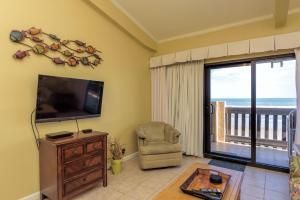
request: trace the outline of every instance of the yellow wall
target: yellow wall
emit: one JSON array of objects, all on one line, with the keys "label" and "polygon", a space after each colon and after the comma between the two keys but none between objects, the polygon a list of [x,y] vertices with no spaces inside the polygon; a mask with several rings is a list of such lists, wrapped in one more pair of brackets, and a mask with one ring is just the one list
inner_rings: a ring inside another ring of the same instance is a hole
[{"label": "yellow wall", "polygon": [[[30,114],[35,106],[38,74],[45,74],[78,78],[100,80],[105,82],[102,117],[98,118],[79,120],[80,128],[90,128],[102,131],[106,131],[117,137],[121,138],[127,149],[127,154],[137,151],[135,135],[133,131],[137,124],[150,120],[150,77],[148,67],[148,60],[153,53],[144,47],[113,23],[104,15],[94,9],[83,0],[51,0],[46,1],[32,0],[21,1],[17,0],[10,0],[2,3],[0,10],[0,22],[1,26],[0,37],[0,117],[1,129],[0,152],[1,157],[0,174],[0,199],[7,200],[14,200],[26,196],[39,190],[39,181],[38,152],[35,145],[30,125]],[[41,27],[46,32],[54,33],[63,38],[83,40],[95,46],[103,52],[104,63],[93,70],[82,65],[75,68],[57,66],[51,63],[48,59],[34,55],[21,61],[14,60],[11,55],[17,50],[25,48],[9,41],[9,34],[12,29],[25,29],[32,26]],[[38,125],[42,135],[51,132],[64,130],[71,131],[76,131],[76,125],[74,121],[58,122]]]},{"label": "yellow wall", "polygon": [[142,30],[130,19],[114,5],[111,1],[107,0],[85,0],[88,2],[97,10],[98,10],[104,13],[120,27],[140,43],[146,47],[152,50],[156,50],[157,46],[157,43],[149,36]]},{"label": "yellow wall", "polygon": [[240,26],[229,28],[218,31],[212,32],[205,34],[184,38],[165,42],[158,44],[157,52],[156,55],[161,55],[178,51],[212,45],[249,39],[267,36],[285,33],[299,31],[300,29],[300,13],[296,13],[298,14],[289,15],[287,25],[281,28],[275,28],[273,19],[266,20],[258,22],[247,24]]}]

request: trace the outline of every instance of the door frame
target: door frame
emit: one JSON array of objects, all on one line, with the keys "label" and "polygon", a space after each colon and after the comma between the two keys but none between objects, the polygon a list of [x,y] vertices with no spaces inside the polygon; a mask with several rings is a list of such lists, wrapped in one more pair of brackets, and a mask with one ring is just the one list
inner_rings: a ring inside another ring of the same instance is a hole
[{"label": "door frame", "polygon": [[[285,54],[270,56],[265,56],[252,58],[221,62],[205,64],[204,67],[204,77],[203,81],[204,99],[204,104],[203,106],[204,110],[203,143],[203,147],[204,157],[209,158],[217,159],[239,163],[257,167],[286,172],[288,172],[290,168],[279,166],[263,163],[256,162],[256,62],[261,61],[279,59],[285,58],[290,59],[295,59],[295,53],[288,53],[290,54]],[[245,64],[250,65],[251,67],[251,116],[250,114],[251,124],[250,123],[251,130],[250,134],[251,136],[251,153],[250,158],[228,155],[216,152],[211,152],[210,145],[210,132],[209,134],[210,126],[210,71],[212,69],[217,69],[222,68],[239,66],[243,66]]]}]

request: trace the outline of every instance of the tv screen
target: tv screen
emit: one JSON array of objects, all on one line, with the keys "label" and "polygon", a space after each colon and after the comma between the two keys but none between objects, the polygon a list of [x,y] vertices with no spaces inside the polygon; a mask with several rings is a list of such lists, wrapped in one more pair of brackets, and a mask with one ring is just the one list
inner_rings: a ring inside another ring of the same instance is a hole
[{"label": "tv screen", "polygon": [[39,75],[38,80],[37,102],[36,105],[36,122],[38,123],[42,122],[59,121],[76,119],[94,117],[99,117],[101,114],[101,109],[104,83],[100,81],[88,80],[60,77],[51,76],[43,75]]}]

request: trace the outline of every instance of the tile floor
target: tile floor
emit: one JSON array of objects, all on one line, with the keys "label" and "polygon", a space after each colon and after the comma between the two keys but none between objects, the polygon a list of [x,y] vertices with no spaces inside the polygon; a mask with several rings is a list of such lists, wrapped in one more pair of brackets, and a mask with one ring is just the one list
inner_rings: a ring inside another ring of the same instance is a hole
[{"label": "tile floor", "polygon": [[[195,162],[209,163],[209,159],[202,159],[189,156],[184,157],[182,166],[178,167],[143,171],[139,168],[137,159],[134,159],[124,162],[124,168],[121,174],[117,175],[112,175],[109,171],[108,180],[108,186],[105,188],[101,186],[91,190],[82,195],[77,197],[75,200],[150,200],[165,187],[184,171],[188,167]],[[282,173],[251,167],[246,167],[241,193],[241,200],[289,200],[288,174]]]}]

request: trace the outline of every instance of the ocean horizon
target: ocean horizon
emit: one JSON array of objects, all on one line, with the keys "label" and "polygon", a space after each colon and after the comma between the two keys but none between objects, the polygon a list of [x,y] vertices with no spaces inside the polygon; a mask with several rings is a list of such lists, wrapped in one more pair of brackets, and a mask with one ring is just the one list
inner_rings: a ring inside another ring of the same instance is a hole
[{"label": "ocean horizon", "polygon": [[[259,106],[268,106],[285,107],[296,107],[296,98],[256,98],[256,105]],[[226,102],[226,105],[229,106],[251,106],[251,98],[213,98],[212,97],[211,102],[218,101],[222,101]]]}]

